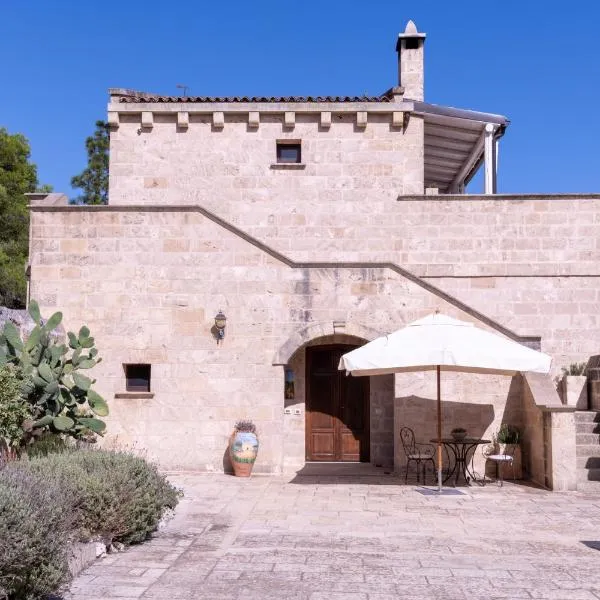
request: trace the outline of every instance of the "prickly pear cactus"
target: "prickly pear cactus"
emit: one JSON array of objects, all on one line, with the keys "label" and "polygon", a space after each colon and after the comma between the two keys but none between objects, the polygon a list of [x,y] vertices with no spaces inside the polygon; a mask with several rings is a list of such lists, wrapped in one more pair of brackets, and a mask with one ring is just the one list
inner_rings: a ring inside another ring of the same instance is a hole
[{"label": "prickly pear cactus", "polygon": [[37,301],[30,301],[29,313],[36,324],[26,340],[22,340],[14,323],[7,321],[0,335],[0,364],[11,363],[18,365],[23,374],[22,395],[31,407],[34,418],[23,426],[30,436],[36,436],[47,430],[79,438],[87,438],[91,433],[102,435],[106,427],[104,422],[96,417],[107,416],[109,411],[106,401],[92,387],[96,380],[84,375],[80,371],[91,369],[101,361],[89,330],[85,325],[77,333],[68,332],[68,346],[60,342],[51,332],[62,322],[62,313],[58,312],[46,320],[42,319]]}]

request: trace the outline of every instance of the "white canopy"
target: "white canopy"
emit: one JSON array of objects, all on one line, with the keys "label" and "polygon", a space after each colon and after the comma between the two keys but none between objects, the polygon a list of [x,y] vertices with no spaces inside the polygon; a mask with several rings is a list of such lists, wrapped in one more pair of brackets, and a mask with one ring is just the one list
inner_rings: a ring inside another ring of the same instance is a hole
[{"label": "white canopy", "polygon": [[442,314],[436,313],[411,323],[404,328],[375,340],[342,356],[338,367],[358,376],[375,375],[409,371],[434,370],[439,366],[442,371],[454,371],[511,375],[517,372],[528,372],[549,373],[552,357],[508,339],[479,328],[468,322],[457,320]]},{"label": "white canopy", "polygon": [[377,375],[408,371],[437,370],[437,421],[438,441],[437,445],[438,489],[442,493],[442,444],[440,370],[510,375],[520,372],[548,373],[551,365],[551,357],[508,339],[476,327],[470,323],[451,318],[438,312],[411,323],[396,332],[376,339],[357,349],[343,355],[340,360],[339,368],[357,376]]}]

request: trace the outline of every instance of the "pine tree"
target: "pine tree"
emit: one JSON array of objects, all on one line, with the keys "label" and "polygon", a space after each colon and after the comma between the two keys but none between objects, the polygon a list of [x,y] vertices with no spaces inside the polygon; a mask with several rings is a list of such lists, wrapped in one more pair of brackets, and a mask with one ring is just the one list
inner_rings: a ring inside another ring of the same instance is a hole
[{"label": "pine tree", "polygon": [[88,157],[88,164],[81,174],[74,176],[71,180],[72,187],[83,189],[83,194],[73,200],[74,203],[96,205],[108,203],[108,182],[109,160],[109,125],[103,121],[97,121],[95,133],[86,139],[86,146]]}]

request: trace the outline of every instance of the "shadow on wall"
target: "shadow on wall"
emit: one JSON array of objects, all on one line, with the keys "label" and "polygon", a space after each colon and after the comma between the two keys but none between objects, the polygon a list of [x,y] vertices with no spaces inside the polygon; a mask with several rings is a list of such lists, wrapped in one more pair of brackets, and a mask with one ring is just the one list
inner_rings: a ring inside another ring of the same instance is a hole
[{"label": "shadow on wall", "polygon": [[234,473],[233,467],[231,461],[229,453],[229,441],[228,444],[224,451],[222,463],[223,463],[223,470],[224,474],[233,475]]},{"label": "shadow on wall", "polygon": [[[437,401],[433,399],[412,395],[404,397],[396,397],[396,414],[395,431],[399,431],[400,427],[409,427],[414,431],[417,443],[429,443],[431,439],[437,438]],[[450,401],[442,401],[442,437],[449,437],[452,429],[460,427],[466,429],[468,437],[481,438],[494,420],[495,414],[493,405]]]}]

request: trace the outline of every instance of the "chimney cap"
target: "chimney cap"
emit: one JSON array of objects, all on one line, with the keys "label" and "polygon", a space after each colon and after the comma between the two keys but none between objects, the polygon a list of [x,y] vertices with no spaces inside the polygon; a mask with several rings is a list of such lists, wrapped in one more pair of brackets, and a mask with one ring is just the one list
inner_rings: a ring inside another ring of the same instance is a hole
[{"label": "chimney cap", "polygon": [[422,39],[426,38],[426,34],[418,32],[416,25],[413,20],[409,20],[405,28],[405,32],[398,35],[399,39],[413,38],[417,38]]}]

